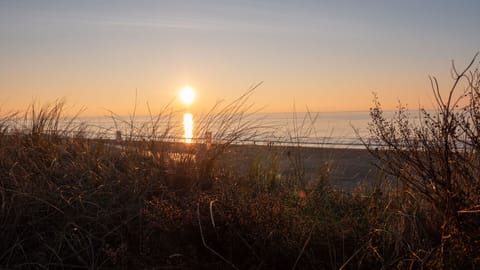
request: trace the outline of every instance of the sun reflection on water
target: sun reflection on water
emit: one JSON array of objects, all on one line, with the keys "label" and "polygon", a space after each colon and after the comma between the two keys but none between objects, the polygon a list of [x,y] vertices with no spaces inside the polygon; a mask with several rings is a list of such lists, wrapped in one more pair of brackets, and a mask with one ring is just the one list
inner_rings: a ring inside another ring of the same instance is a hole
[{"label": "sun reflection on water", "polygon": [[184,142],[186,143],[190,143],[192,142],[193,134],[193,115],[190,113],[186,113],[183,115],[183,119],[184,135],[183,134]]}]

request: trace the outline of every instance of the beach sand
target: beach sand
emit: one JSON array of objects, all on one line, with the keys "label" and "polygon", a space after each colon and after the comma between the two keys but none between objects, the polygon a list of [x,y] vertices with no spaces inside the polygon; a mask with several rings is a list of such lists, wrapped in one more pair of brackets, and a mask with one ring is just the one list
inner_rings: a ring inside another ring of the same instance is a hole
[{"label": "beach sand", "polygon": [[341,189],[350,190],[361,184],[370,183],[378,177],[378,170],[374,165],[377,160],[365,149],[351,149],[308,147],[275,146],[253,145],[233,145],[228,151],[221,160],[223,166],[233,166],[245,172],[252,170],[252,166],[258,166],[259,163],[264,168],[270,168],[276,170],[283,175],[291,175],[295,174],[295,168],[299,168],[304,172],[304,176],[307,181],[317,179],[328,170],[328,180],[336,187]]},{"label": "beach sand", "polygon": [[[318,180],[321,176],[327,176],[327,180],[336,188],[346,190],[351,190],[361,184],[369,185],[378,179],[379,170],[374,164],[378,161],[365,149],[334,148],[324,147],[313,147],[245,144],[243,145],[230,145],[224,153],[220,155],[217,161],[218,167],[226,169],[231,172],[236,172],[241,175],[248,176],[256,171],[268,171],[277,174],[281,179],[298,177],[298,172],[302,173],[302,179],[306,182]],[[183,157],[186,155],[196,155],[205,151],[205,144],[165,143],[159,143],[156,148],[160,149],[163,144],[171,156],[177,155]],[[117,145],[118,142],[109,140],[110,144]]]}]

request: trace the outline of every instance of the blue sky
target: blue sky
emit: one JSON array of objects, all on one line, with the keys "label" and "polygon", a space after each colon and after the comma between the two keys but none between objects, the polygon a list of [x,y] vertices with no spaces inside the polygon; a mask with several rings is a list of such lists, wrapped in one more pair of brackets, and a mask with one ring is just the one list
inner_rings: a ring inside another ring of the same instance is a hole
[{"label": "blue sky", "polygon": [[218,99],[229,99],[239,95],[252,84],[261,81],[265,82],[254,96],[254,102],[271,111],[286,111],[307,105],[313,111],[368,110],[373,91],[378,92],[387,107],[393,107],[398,98],[416,107],[418,103],[429,105],[431,101],[428,75],[436,75],[447,89],[449,82],[450,61],[454,59],[461,67],[480,49],[480,36],[477,29],[480,24],[480,1],[40,1],[8,1],[0,0],[0,100],[5,107],[20,108],[33,101],[44,101],[65,97],[69,103],[87,106],[89,114],[102,114],[104,108],[125,112],[131,109],[136,90],[141,101],[160,106],[172,99],[183,85],[189,84],[198,90],[196,110],[205,110]]}]

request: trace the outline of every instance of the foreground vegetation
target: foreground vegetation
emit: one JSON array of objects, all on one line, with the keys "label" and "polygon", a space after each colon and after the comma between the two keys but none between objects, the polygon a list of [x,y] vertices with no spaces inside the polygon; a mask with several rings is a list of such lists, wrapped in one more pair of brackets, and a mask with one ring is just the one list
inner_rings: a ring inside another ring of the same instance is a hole
[{"label": "foreground vegetation", "polygon": [[467,90],[457,102],[452,101],[456,82],[446,102],[437,90],[438,115],[424,115],[424,126],[412,125],[403,107],[393,120],[384,119],[378,102],[372,110],[372,140],[364,142],[386,173],[349,193],[336,189],[329,182],[329,168],[326,164],[315,179],[303,179],[300,148],[293,154],[292,175],[278,176],[274,155],[253,159],[247,170],[219,165],[223,155],[242,132],[251,132],[252,124],[233,125],[244,112],[246,95],[213,115],[224,118],[210,120],[225,123],[219,144],[213,145],[211,149],[193,145],[182,150],[185,155],[169,155],[175,145],[155,142],[164,134],[155,129],[155,123],[140,131],[148,137],[145,141],[127,140],[119,143],[98,138],[84,138],[79,127],[61,126],[63,103],[57,103],[37,111],[31,108],[21,130],[15,128],[20,120],[15,115],[5,116],[0,125],[0,267],[5,268],[92,269],[230,269],[358,269],[385,268],[416,269],[421,268],[470,269],[480,266],[479,163],[480,96],[478,71],[457,74],[459,80],[467,78]]}]

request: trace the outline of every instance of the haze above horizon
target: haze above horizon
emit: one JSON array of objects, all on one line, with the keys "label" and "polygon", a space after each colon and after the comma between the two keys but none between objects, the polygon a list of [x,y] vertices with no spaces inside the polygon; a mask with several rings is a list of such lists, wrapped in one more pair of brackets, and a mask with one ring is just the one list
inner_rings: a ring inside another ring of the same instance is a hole
[{"label": "haze above horizon", "polygon": [[[44,102],[64,97],[69,104],[87,107],[86,115],[103,115],[107,109],[123,115],[133,108],[135,98],[138,94],[139,114],[146,113],[145,101],[153,108],[161,108],[177,96],[180,90],[187,84],[196,90],[195,102],[190,109],[194,112],[205,112],[219,100],[230,100],[241,95],[252,85],[263,81],[251,100],[269,112],[292,111],[294,103],[298,111],[307,106],[312,111],[362,111],[371,107],[372,92],[378,93],[386,109],[393,109],[398,99],[414,108],[420,105],[429,107],[433,100],[428,75],[437,76],[442,89],[447,90],[451,84],[450,69],[451,59],[460,67],[464,66],[480,48],[480,37],[477,29],[480,24],[480,0],[434,1],[354,1],[180,1],[0,1],[0,111],[23,109],[32,101]],[[182,103],[173,104],[181,109]]]}]

